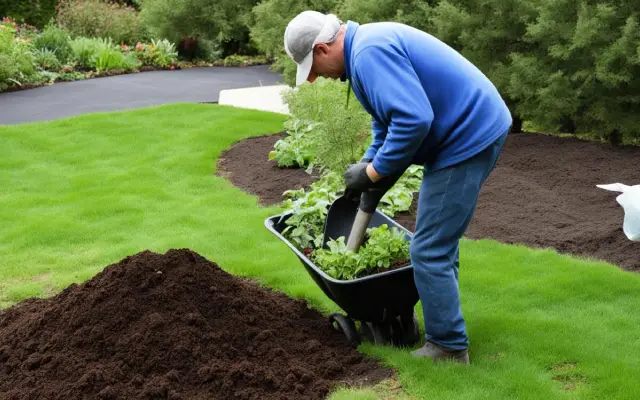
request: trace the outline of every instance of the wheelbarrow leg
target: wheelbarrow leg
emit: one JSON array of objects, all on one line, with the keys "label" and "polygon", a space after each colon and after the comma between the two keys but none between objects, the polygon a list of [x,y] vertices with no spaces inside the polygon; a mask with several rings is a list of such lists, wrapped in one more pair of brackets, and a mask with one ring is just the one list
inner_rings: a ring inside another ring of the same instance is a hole
[{"label": "wheelbarrow leg", "polygon": [[389,324],[385,322],[379,323],[361,322],[360,329],[360,335],[366,340],[377,345],[387,345],[391,344],[391,330]]},{"label": "wheelbarrow leg", "polygon": [[336,312],[329,315],[329,321],[335,329],[345,334],[349,342],[359,346],[360,343],[360,337],[356,329],[354,321],[349,317],[342,314]]},{"label": "wheelbarrow leg", "polygon": [[412,347],[421,340],[421,335],[416,313],[412,311],[412,313],[402,315],[397,317],[395,326],[397,326],[397,335],[393,338],[396,340],[395,345],[402,347]]}]

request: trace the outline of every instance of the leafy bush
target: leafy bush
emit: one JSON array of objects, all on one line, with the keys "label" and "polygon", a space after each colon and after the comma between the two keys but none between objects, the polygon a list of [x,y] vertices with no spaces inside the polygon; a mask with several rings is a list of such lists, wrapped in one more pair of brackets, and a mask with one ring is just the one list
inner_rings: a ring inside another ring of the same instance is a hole
[{"label": "leafy bush", "polygon": [[312,161],[313,155],[311,144],[306,135],[310,133],[315,125],[296,119],[291,119],[285,122],[285,128],[288,134],[286,137],[277,141],[274,146],[274,150],[269,153],[268,160],[277,160],[279,167],[313,167]]},{"label": "leafy bush", "polygon": [[100,73],[111,71],[132,71],[137,69],[140,65],[140,63],[133,53],[125,56],[117,47],[106,47],[99,50],[98,51],[95,56],[95,68],[99,74]]},{"label": "leafy bush", "polygon": [[56,80],[59,81],[70,81],[83,80],[87,78],[84,74],[80,72],[75,71],[73,72],[62,72],[57,74]]},{"label": "leafy bush", "polygon": [[57,21],[60,26],[66,29],[75,37],[80,36],[110,38],[117,44],[134,44],[147,38],[146,32],[143,26],[138,12],[134,8],[114,3],[109,3],[102,0],[60,0],[58,8]]},{"label": "leafy bush", "polygon": [[172,64],[176,61],[178,54],[176,50],[175,45],[166,39],[159,40],[157,41],[152,39],[152,58],[154,61],[154,65],[163,67],[168,66]]},{"label": "leafy bush", "polygon": [[44,70],[56,72],[60,70],[62,66],[60,62],[56,56],[55,52],[49,49],[44,48],[42,49],[36,49],[33,54],[34,54],[34,61],[40,68]]},{"label": "leafy bush", "polygon": [[309,146],[313,151],[313,159],[314,163],[335,172],[342,173],[349,164],[359,161],[370,140],[371,124],[371,118],[362,107],[352,92],[347,106],[348,85],[338,81],[320,78],[312,85],[303,85],[295,89],[291,89],[283,93],[283,100],[294,118],[313,123],[313,129],[305,135],[309,141]]},{"label": "leafy bush", "polygon": [[17,32],[13,23],[0,23],[0,92],[11,86],[32,83],[40,78],[35,65],[33,54],[34,48],[31,42],[17,37]]},{"label": "leafy bush", "polygon": [[133,71],[140,67],[141,63],[138,59],[135,53],[128,52],[125,54],[120,46],[115,45],[111,39],[81,37],[72,40],[71,45],[75,61],[80,68],[86,70],[96,70],[99,74],[104,72],[115,71]]},{"label": "leafy bush", "polygon": [[431,33],[451,46],[476,65],[496,86],[512,111],[514,122],[514,131],[519,131],[522,123],[520,116],[515,113],[516,99],[511,96],[508,90],[510,75],[511,54],[515,51],[529,51],[531,47],[524,39],[527,26],[536,19],[537,13],[534,0],[510,0],[485,2],[478,0],[448,0],[439,2],[431,11]]},{"label": "leafy bush", "polygon": [[34,38],[33,43],[36,48],[40,50],[48,50],[53,53],[60,63],[67,63],[71,58],[73,54],[70,43],[69,43],[71,39],[69,34],[63,29],[53,24],[48,24],[42,32],[41,32]]},{"label": "leafy bush", "polygon": [[96,68],[96,59],[99,53],[106,49],[115,47],[111,39],[95,38],[79,37],[70,41],[70,46],[71,46],[74,59],[79,67],[86,70],[91,70]]},{"label": "leafy bush", "polygon": [[152,36],[166,38],[176,43],[187,43],[191,45],[183,47],[193,50],[187,51],[192,58],[194,50],[202,40],[206,47],[213,48],[217,47],[221,50],[220,55],[225,56],[235,53],[252,51],[249,41],[249,33],[246,23],[246,17],[251,9],[259,0],[224,0],[213,2],[206,0],[145,0],[141,12],[141,17]]},{"label": "leafy bush", "polygon": [[19,22],[23,22],[41,28],[45,26],[55,15],[57,0],[0,0],[0,17],[9,17]]},{"label": "leafy bush", "polygon": [[319,268],[335,279],[348,280],[368,275],[381,269],[388,269],[395,264],[402,264],[408,262],[410,258],[409,247],[409,241],[405,239],[404,232],[394,227],[390,228],[385,224],[378,227],[367,229],[364,242],[357,252],[347,250],[345,237],[327,241],[328,249],[316,249],[309,255]]}]

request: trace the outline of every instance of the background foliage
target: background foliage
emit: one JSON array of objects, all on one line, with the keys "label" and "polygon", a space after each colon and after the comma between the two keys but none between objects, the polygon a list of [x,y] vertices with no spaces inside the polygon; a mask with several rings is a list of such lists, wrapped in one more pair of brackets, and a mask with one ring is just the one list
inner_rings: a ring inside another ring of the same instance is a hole
[{"label": "background foliage", "polygon": [[614,143],[623,143],[640,140],[640,9],[634,0],[593,1],[581,0],[443,0],[420,1],[416,0],[345,0],[309,6],[299,1],[289,8],[284,0],[264,0],[252,10],[251,35],[259,49],[275,57],[274,69],[282,73],[289,84],[293,84],[295,67],[282,48],[282,36],[287,22],[304,8],[335,13],[344,20],[350,19],[361,23],[388,21],[406,23],[430,33],[462,53],[492,80],[507,102],[514,118],[514,131],[520,131],[524,120],[538,129],[550,132],[577,133],[604,139]]},{"label": "background foliage", "polygon": [[259,0],[220,0],[216,1],[202,0],[141,0],[141,17],[152,34],[157,37],[163,37],[180,44],[185,55],[190,52],[190,47],[197,46],[197,51],[193,51],[192,55],[209,56],[219,53],[222,58],[235,53],[254,54],[255,50],[249,40],[248,18],[251,9]]},{"label": "background foliage", "polygon": [[41,31],[29,25],[20,24],[5,18],[0,24],[0,92],[17,87],[31,87],[58,81],[76,80],[94,76],[137,71],[142,67],[173,69],[177,63],[177,54],[174,44],[165,39],[159,40],[151,39],[151,43],[138,43],[134,46],[119,45],[110,38],[77,36],[72,38],[68,31],[52,23],[47,24]]},{"label": "background foliage", "polygon": [[57,18],[57,23],[62,27],[68,30],[73,37],[83,36],[109,38],[118,44],[135,44],[140,41],[144,41],[149,39],[146,28],[142,24],[139,14],[134,8],[116,3],[108,3],[103,0],[59,0]]},{"label": "background foliage", "polygon": [[[117,44],[135,45],[138,41],[148,42],[153,38],[175,42],[179,57],[190,60],[225,61],[224,65],[250,65],[242,57],[259,55],[272,64],[275,71],[282,73],[287,83],[293,84],[295,76],[295,64],[283,51],[283,35],[288,21],[301,11],[309,9],[337,14],[343,21],[352,20],[362,23],[389,21],[405,23],[432,34],[463,54],[495,83],[511,110],[517,132],[525,125],[537,130],[584,135],[617,144],[640,141],[640,10],[636,0],[323,0],[313,2],[308,0],[123,0],[0,0],[0,14],[43,28],[54,18],[57,25],[66,29],[71,36],[110,38]],[[62,66],[69,51],[61,47],[57,51],[48,46],[42,46],[42,50],[36,54],[37,64],[55,68],[52,51]],[[52,30],[50,34],[52,43],[64,34]]]},{"label": "background foliage", "polygon": [[24,22],[42,29],[55,15],[57,0],[0,0],[0,19],[3,17],[9,17],[16,21],[22,23]]}]

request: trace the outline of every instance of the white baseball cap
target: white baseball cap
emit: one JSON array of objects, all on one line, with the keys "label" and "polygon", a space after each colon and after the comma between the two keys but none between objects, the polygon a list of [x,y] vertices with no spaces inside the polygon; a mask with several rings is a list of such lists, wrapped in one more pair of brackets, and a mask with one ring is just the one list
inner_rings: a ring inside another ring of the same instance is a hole
[{"label": "white baseball cap", "polygon": [[325,14],[315,11],[303,11],[290,21],[285,31],[284,38],[284,46],[287,53],[297,64],[296,86],[305,82],[309,76],[313,61],[313,50],[316,44],[323,43],[329,43],[335,40],[340,30],[341,22],[334,14]]}]

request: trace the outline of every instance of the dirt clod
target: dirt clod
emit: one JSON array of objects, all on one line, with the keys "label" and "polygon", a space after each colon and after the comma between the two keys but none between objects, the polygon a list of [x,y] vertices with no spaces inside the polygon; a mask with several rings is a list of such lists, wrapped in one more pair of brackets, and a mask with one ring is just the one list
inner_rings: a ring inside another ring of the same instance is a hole
[{"label": "dirt clod", "polygon": [[125,399],[321,399],[339,383],[374,384],[390,376],[392,372],[374,361],[363,357],[347,341],[344,335],[331,327],[327,318],[308,308],[305,303],[228,274],[217,266],[190,250],[170,250],[164,255],[146,251],[129,257],[104,269],[101,273],[83,284],[73,284],[51,299],[28,299],[0,313],[0,391],[2,400],[35,399]]}]

